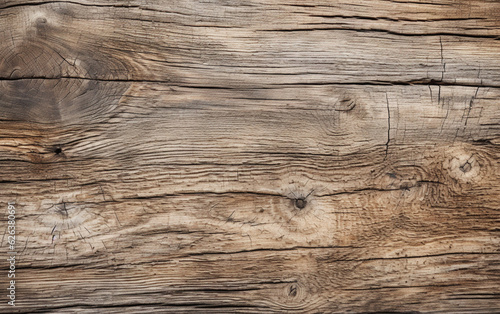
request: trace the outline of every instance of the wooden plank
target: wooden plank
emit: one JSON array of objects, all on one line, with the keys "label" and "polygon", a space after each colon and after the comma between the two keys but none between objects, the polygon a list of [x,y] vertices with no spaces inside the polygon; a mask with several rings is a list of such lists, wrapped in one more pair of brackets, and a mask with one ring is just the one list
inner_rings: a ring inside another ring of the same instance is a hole
[{"label": "wooden plank", "polygon": [[[499,8],[497,1],[250,1],[14,1],[0,1],[0,204],[15,201],[17,239],[16,308],[2,304],[0,312],[198,312],[500,312],[499,226],[500,168]],[[1,255],[7,257],[7,234],[3,234]],[[0,265],[7,286],[8,261]],[[7,231],[7,214],[0,224]]]},{"label": "wooden plank", "polygon": [[[293,6],[278,5],[282,12],[273,6],[258,5],[250,11],[247,6],[238,8],[211,3],[173,4],[173,12],[159,8],[165,5],[162,1],[151,8],[140,5],[83,5],[71,2],[50,2],[42,5],[8,7],[1,11],[5,25],[23,25],[18,28],[5,27],[0,49],[5,61],[0,68],[0,77],[7,78],[34,77],[80,77],[107,80],[153,80],[185,85],[229,87],[233,86],[258,87],[280,84],[345,83],[400,84],[437,82],[452,84],[498,86],[499,63],[496,53],[500,44],[495,38],[500,34],[461,32],[460,27],[455,33],[443,31],[441,26],[426,31],[430,13],[402,28],[425,29],[423,33],[406,32],[396,25],[406,23],[404,16],[401,22],[379,19],[380,26],[371,24],[364,19],[353,18],[357,24],[367,25],[360,29],[343,24],[332,26],[327,17],[318,22],[314,12],[300,13],[306,9]],[[474,9],[481,17],[471,21],[478,24],[477,28],[498,29],[497,25],[491,25],[491,12],[498,12],[497,4]],[[207,16],[199,18],[197,12],[213,12],[216,17]],[[334,7],[325,7],[323,13],[336,12]],[[448,8],[448,11],[456,12],[458,8]],[[224,10],[236,11],[232,16]],[[467,23],[455,21],[467,28]]]}]

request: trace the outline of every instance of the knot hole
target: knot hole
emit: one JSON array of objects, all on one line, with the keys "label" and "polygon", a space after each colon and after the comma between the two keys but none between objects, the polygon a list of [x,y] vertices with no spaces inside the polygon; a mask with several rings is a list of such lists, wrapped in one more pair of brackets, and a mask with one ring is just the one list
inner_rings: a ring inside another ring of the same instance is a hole
[{"label": "knot hole", "polygon": [[299,198],[295,199],[295,207],[297,207],[299,209],[304,209],[306,207],[307,203],[307,201],[303,198]]}]

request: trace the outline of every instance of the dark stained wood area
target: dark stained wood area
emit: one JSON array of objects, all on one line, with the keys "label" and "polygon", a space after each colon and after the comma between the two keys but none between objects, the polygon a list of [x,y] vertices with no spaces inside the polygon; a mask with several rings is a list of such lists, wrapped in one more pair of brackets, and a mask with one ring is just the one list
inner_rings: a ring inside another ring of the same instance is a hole
[{"label": "dark stained wood area", "polygon": [[[3,234],[0,253],[0,313],[237,313],[362,313],[373,312],[500,313],[500,1],[488,0],[122,0],[0,0],[0,200]],[[16,307],[8,305],[8,206],[8,202],[16,202]]]}]

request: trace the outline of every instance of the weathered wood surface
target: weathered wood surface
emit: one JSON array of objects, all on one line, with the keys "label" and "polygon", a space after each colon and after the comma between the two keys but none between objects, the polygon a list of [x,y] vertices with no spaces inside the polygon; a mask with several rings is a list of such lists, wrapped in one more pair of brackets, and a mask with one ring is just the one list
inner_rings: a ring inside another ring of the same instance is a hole
[{"label": "weathered wood surface", "polygon": [[[61,1],[0,0],[0,201],[6,212],[9,200],[17,202],[17,307],[1,304],[1,312],[215,312],[499,312],[500,306],[500,3],[496,1],[292,1],[169,1],[165,0],[97,1],[87,0]],[[7,286],[7,261],[1,264],[2,290]],[[2,257],[7,256],[5,235],[2,241]],[[6,217],[0,224],[7,229]]]}]

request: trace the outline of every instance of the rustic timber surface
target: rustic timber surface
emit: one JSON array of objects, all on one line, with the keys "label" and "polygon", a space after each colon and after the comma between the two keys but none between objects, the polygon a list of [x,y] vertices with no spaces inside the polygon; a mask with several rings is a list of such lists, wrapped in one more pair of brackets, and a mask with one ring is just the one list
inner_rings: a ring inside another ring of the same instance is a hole
[{"label": "rustic timber surface", "polygon": [[[0,272],[2,313],[73,312],[106,313],[194,312],[203,313],[314,312],[424,312],[487,313],[500,312],[500,1],[293,0],[109,0],[34,1],[28,0],[0,0],[0,200],[3,230]],[[16,307],[7,306],[7,202],[16,201]]]}]

